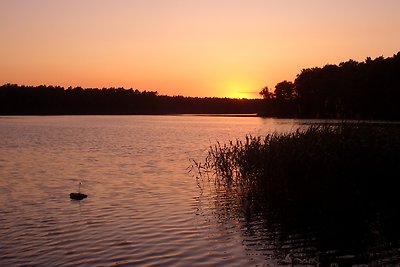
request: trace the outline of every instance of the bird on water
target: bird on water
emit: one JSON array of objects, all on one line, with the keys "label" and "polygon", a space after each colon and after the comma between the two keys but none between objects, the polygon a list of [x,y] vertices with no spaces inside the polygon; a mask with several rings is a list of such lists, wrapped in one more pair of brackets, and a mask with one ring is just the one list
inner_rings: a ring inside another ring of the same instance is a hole
[{"label": "bird on water", "polygon": [[76,193],[77,192],[70,193],[70,198],[74,200],[81,200],[87,198],[87,195],[80,192],[80,187],[82,183],[83,182],[79,182],[78,187],[78,192]]}]

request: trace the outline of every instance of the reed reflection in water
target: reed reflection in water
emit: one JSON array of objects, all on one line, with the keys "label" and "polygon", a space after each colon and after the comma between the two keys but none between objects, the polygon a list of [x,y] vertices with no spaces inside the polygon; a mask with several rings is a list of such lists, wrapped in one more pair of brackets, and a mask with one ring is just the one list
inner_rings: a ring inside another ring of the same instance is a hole
[{"label": "reed reflection in water", "polygon": [[[201,198],[207,198],[209,201],[201,201],[200,214],[207,220],[220,225],[221,230],[225,232],[234,231],[239,231],[243,239],[243,244],[246,248],[247,254],[251,257],[263,257],[273,265],[282,266],[286,265],[307,266],[397,266],[400,262],[400,236],[398,226],[400,222],[398,211],[383,215],[377,213],[373,216],[366,217],[362,214],[345,211],[333,211],[328,217],[320,214],[310,214],[308,210],[304,211],[297,209],[268,210],[264,204],[256,203],[255,199],[249,208],[246,208],[246,196],[235,197],[230,193],[226,193],[225,189],[220,189],[213,197],[202,194]],[[226,228],[226,225],[236,225],[234,230]],[[204,203],[212,205],[206,207]]]}]

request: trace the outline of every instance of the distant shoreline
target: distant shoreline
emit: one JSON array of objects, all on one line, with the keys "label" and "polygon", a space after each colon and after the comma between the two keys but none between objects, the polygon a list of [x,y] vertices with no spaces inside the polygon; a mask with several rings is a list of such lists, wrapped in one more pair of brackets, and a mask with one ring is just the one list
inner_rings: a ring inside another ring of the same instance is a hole
[{"label": "distant shoreline", "polygon": [[243,114],[234,114],[236,113],[230,114],[210,114],[206,113],[204,114],[169,114],[167,115],[185,116],[191,116],[208,117],[260,117],[257,113]]},{"label": "distant shoreline", "polygon": [[6,115],[0,114],[0,119],[14,118],[21,117],[99,117],[106,116],[104,117],[133,116],[168,116],[175,117],[173,116],[186,117],[221,117],[254,118],[268,119],[281,120],[286,120],[303,121],[304,124],[316,124],[320,125],[329,124],[340,124],[344,122],[351,124],[361,124],[388,125],[400,125],[400,121],[394,120],[368,120],[342,119],[344,120],[327,118],[326,119],[320,118],[319,119],[313,118],[292,118],[268,117],[260,116],[256,114],[209,114],[205,113],[203,114],[69,114],[55,115],[51,114],[37,115],[33,114],[23,115]]},{"label": "distant shoreline", "polygon": [[204,98],[176,96],[168,96],[160,95],[156,92],[120,88],[96,89],[84,89],[80,87],[66,89],[62,87],[46,86],[21,86],[13,84],[0,85],[0,115],[154,115],[187,114],[253,114],[259,114],[263,108],[264,99],[239,99],[208,97]]},{"label": "distant shoreline", "polygon": [[[92,117],[97,116],[183,116],[206,117],[256,117],[265,118],[267,117],[262,117],[256,114],[257,113],[247,114],[219,114],[209,113],[211,114],[206,113],[198,114],[184,113],[180,114],[178,113],[172,114],[167,113],[163,114],[0,114],[0,118],[9,117],[47,117],[45,116],[52,117],[56,117],[79,116],[88,116]],[[275,119],[279,119],[281,118],[277,118]],[[292,118],[288,118],[286,119],[290,119]]]}]

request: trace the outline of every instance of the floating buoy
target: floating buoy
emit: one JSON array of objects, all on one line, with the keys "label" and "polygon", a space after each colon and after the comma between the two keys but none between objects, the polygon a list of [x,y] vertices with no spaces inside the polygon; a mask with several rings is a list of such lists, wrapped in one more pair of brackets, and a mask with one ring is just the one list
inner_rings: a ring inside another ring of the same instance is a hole
[{"label": "floating buoy", "polygon": [[74,200],[81,200],[87,198],[87,195],[80,192],[80,187],[82,183],[80,182],[79,181],[78,188],[78,192],[76,192],[70,193],[70,198]]},{"label": "floating buoy", "polygon": [[74,200],[81,200],[88,197],[86,196],[88,195],[79,192],[77,193],[70,193],[70,198]]}]

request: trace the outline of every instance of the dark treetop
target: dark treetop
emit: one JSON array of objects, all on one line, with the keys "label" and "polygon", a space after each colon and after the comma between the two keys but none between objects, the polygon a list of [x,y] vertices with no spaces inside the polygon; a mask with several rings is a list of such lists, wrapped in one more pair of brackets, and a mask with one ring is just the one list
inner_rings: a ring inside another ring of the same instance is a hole
[{"label": "dark treetop", "polygon": [[352,60],[335,65],[326,65],[322,68],[318,67],[303,69],[293,82],[285,81],[278,83],[275,87],[274,93],[270,93],[266,86],[260,93],[265,98],[264,116],[314,118],[369,119],[400,120],[400,52],[392,57],[387,58],[379,57],[375,59],[367,58],[363,63]]}]

